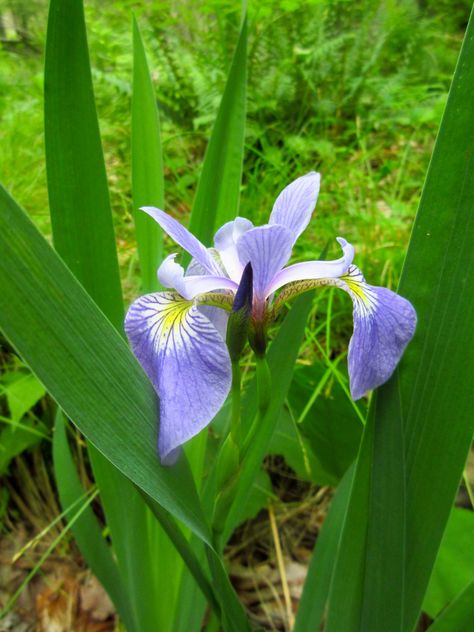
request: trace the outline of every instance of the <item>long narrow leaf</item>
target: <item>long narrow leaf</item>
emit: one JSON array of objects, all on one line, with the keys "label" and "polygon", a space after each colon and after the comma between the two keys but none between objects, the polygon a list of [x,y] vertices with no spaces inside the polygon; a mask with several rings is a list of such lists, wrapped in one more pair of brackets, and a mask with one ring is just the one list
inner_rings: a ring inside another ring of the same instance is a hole
[{"label": "long narrow leaf", "polygon": [[[412,301],[418,312],[418,331],[394,377],[377,395],[365,432],[364,445],[349,506],[333,588],[328,619],[328,630],[346,631],[375,629],[411,631],[416,624],[423,598],[456,492],[474,429],[474,394],[470,377],[474,370],[474,355],[465,352],[472,347],[472,323],[474,315],[474,291],[470,280],[474,273],[474,259],[469,237],[474,233],[474,146],[471,141],[474,130],[474,112],[470,105],[474,98],[474,24],[471,18],[460,56],[417,215],[400,285],[400,293]],[[348,569],[360,564],[362,569],[356,573]]]},{"label": "long narrow leaf", "polygon": [[66,413],[93,444],[122,472],[149,495],[205,540],[209,540],[209,532],[186,461],[182,460],[173,468],[162,467],[156,456],[157,413],[156,400],[147,379],[125,343],[20,208],[4,190],[0,188],[0,286],[0,326],[15,347]]},{"label": "long narrow leaf", "polygon": [[68,265],[118,328],[123,320],[122,298],[106,175],[95,106],[85,28],[82,0],[51,0],[48,24],[45,64],[45,141],[50,209],[55,247],[62,256],[67,256]]},{"label": "long narrow leaf", "polygon": [[216,120],[208,146],[191,216],[190,229],[203,243],[210,244],[215,230],[227,221],[232,220],[238,214],[244,144],[246,101],[247,59],[247,19],[244,15],[239,40],[235,52]]},{"label": "long narrow leaf", "polygon": [[[155,291],[158,286],[156,271],[163,255],[163,242],[161,230],[149,216],[138,209],[142,206],[151,205],[164,208],[164,178],[159,116],[144,45],[138,24],[134,16],[133,21],[133,85],[131,118],[132,136],[131,140],[133,213],[141,273],[141,287],[144,292]],[[158,630],[172,632],[178,588],[183,570],[183,561],[159,523],[150,516],[140,530],[143,534],[141,556],[133,562],[134,588],[137,592],[135,599],[141,622],[141,629]],[[155,596],[159,590],[161,598],[157,600]]]},{"label": "long narrow leaf", "polygon": [[133,17],[133,60],[132,129],[132,189],[133,211],[141,272],[142,288],[144,292],[149,292],[157,289],[156,271],[163,255],[162,233],[154,220],[145,213],[138,210],[143,205],[164,207],[164,180],[159,115],[143,42],[136,19]]},{"label": "long narrow leaf", "polygon": [[[244,145],[246,101],[247,61],[247,20],[244,14],[239,40],[235,52],[218,113],[207,149],[190,220],[190,230],[209,246],[214,233],[220,225],[234,218],[238,213],[240,193]],[[185,629],[199,625],[199,617],[196,613],[202,612],[202,596],[190,586],[189,579],[184,574],[180,594],[184,595],[186,591],[187,610],[179,613],[175,625]],[[200,433],[185,448],[198,490],[202,480],[207,439],[206,433]],[[186,622],[186,611],[190,616]]]}]

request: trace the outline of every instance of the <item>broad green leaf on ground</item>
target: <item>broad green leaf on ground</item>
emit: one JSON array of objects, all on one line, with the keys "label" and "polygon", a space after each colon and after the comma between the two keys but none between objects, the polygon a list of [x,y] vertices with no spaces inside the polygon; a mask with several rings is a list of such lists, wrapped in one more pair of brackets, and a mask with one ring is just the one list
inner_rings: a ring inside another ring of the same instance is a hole
[{"label": "broad green leaf on ground", "polygon": [[472,625],[474,618],[474,579],[462,592],[457,595],[429,628],[430,632],[472,632]]},{"label": "broad green leaf on ground", "polygon": [[445,606],[453,600],[474,578],[474,512],[466,509],[454,508],[451,513],[436,561],[423,604],[423,611],[435,618]]},{"label": "broad green leaf on ground", "polygon": [[123,307],[108,188],[94,99],[85,28],[82,0],[51,0],[49,13],[45,60],[45,142],[49,201],[55,247],[62,256],[67,255],[68,265],[117,327],[121,325],[123,318]]},{"label": "broad green leaf on ground", "polygon": [[[351,402],[338,382],[330,377],[330,370],[321,363],[316,363],[309,367],[298,367],[289,393],[289,401],[294,415],[298,421],[303,413],[304,417],[297,424],[304,441],[315,458],[313,481],[320,484],[336,485],[356,457],[362,433],[362,424],[355,412]],[[311,406],[305,411],[308,400],[329,373],[329,380],[325,384],[332,382],[330,389],[323,387]]]},{"label": "broad green leaf on ground", "polygon": [[0,475],[5,474],[13,458],[27,449],[37,444],[41,439],[48,438],[48,428],[41,422],[24,417],[46,393],[44,386],[40,383],[34,375],[24,370],[5,371],[0,380],[0,395],[4,395],[9,412],[9,417],[0,417]]},{"label": "broad green leaf on ground", "polygon": [[26,421],[20,425],[17,424],[4,426],[3,419],[0,419],[0,475],[4,475],[7,471],[10,464],[14,457],[40,442],[46,435],[41,432],[41,430],[30,421]]},{"label": "broad green leaf on ground", "polygon": [[[126,589],[114,560],[92,509],[89,505],[79,519],[72,527],[75,538],[91,569],[107,591],[128,630],[134,629],[131,605]],[[84,492],[77,473],[67,440],[65,420],[62,412],[58,411],[55,421],[53,448],[53,456],[56,480],[62,506],[66,508],[83,496]]]},{"label": "broad green leaf on ground", "polygon": [[0,296],[0,326],[19,353],[63,409],[88,439],[127,477],[204,539],[210,537],[207,526],[185,458],[171,469],[160,466],[155,450],[157,435],[157,412],[156,399],[144,374],[125,343],[49,245],[10,196],[1,188],[0,193],[0,282],[2,289]]},{"label": "broad green leaf on ground", "polygon": [[[474,391],[470,380],[474,370],[473,338],[474,300],[474,255],[470,242],[474,227],[474,111],[469,105],[474,99],[474,24],[470,20],[421,199],[399,288],[400,293],[412,301],[418,313],[418,330],[393,378],[377,394],[366,429],[347,515],[332,589],[327,631],[348,632],[383,628],[387,632],[412,632],[420,612],[423,598],[461,476],[474,428]],[[361,565],[361,570],[351,574],[350,569]]]},{"label": "broad green leaf on ground", "polygon": [[226,222],[232,220],[238,214],[240,194],[244,144],[246,105],[247,58],[247,19],[244,15],[240,35],[211,137],[207,149],[190,220],[190,229],[205,245],[210,245],[215,231]]},{"label": "broad green leaf on ground", "polygon": [[326,485],[337,485],[337,478],[331,475],[322,467],[321,463],[314,454],[313,450],[306,439],[301,433],[293,417],[287,409],[283,407],[268,448],[268,453],[282,456],[285,460],[286,464],[292,468],[299,478],[303,480],[312,481],[317,484]]},{"label": "broad green leaf on ground", "polygon": [[158,286],[156,271],[163,258],[162,232],[156,222],[145,213],[138,209],[142,206],[155,206],[163,209],[164,201],[164,179],[159,116],[156,99],[148,66],[145,49],[137,22],[134,16],[133,21],[133,82],[132,105],[132,193],[133,213],[140,265],[143,292],[150,292],[156,290]]},{"label": "broad green leaf on ground", "polygon": [[2,387],[2,394],[6,396],[7,403],[10,413],[10,418],[14,423],[19,422],[24,415],[44,396],[46,392],[43,385],[39,382],[35,376],[30,373],[26,373],[23,371],[10,373],[5,376]]}]

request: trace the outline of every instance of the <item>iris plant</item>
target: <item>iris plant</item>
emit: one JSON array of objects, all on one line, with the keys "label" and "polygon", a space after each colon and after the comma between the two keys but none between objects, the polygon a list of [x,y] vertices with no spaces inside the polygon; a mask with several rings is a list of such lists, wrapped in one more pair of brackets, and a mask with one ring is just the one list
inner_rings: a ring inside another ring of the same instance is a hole
[{"label": "iris plant", "polygon": [[354,248],[344,238],[337,237],[343,256],[333,261],[310,261],[287,266],[294,244],[309,222],[319,193],[320,175],[313,171],[289,184],[278,196],[266,225],[254,227],[251,221],[238,217],[222,226],[215,235],[213,248],[208,248],[168,214],[154,207],[142,208],[193,258],[186,272],[175,260],[176,254],[169,255],[157,269],[160,285],[173,290],[144,295],[132,304],[126,316],[125,329],[135,354],[151,381],[160,398],[160,427],[158,447],[162,462],[171,462],[176,449],[206,426],[222,406],[230,390],[232,375],[231,361],[225,340],[227,319],[245,267],[250,262],[253,273],[253,297],[249,331],[257,354],[264,354],[266,328],[285,301],[302,292],[326,285],[342,288],[351,296],[353,303],[354,330],[349,344],[348,361],[351,395],[356,400],[389,379],[415,330],[416,316],[414,309],[408,301],[388,289],[367,284],[360,270],[353,264]]}]

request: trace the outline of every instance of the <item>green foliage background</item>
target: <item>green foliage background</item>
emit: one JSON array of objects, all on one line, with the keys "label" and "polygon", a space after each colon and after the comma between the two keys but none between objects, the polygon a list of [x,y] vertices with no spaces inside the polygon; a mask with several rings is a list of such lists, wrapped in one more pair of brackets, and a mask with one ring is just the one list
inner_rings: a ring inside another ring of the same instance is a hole
[{"label": "green foliage background", "polygon": [[[296,249],[295,259],[314,258],[329,244],[328,257],[337,253],[333,237],[340,234],[356,245],[357,261],[370,283],[395,287],[464,29],[469,9],[466,2],[335,0],[298,2],[266,1],[249,5],[248,104],[241,214],[264,224],[278,191],[295,177],[315,168],[323,173],[323,188],[314,219]],[[241,8],[238,2],[93,2],[85,3],[93,75],[115,225],[118,238],[121,275],[127,302],[139,293],[138,263],[132,219],[130,123],[132,51],[130,15],[134,12],[143,32],[161,118],[166,188],[165,208],[187,223],[209,134],[217,112],[239,30]],[[355,456],[366,402],[354,404],[347,395],[344,359],[352,323],[346,299],[329,290],[309,299],[304,309],[310,314],[293,383],[269,453],[282,454],[300,477],[334,486]],[[43,138],[43,73],[46,2],[0,2],[0,102],[1,132],[0,179],[46,234],[50,236]],[[34,425],[36,436],[12,449],[15,454],[39,440],[44,426]],[[305,442],[321,451],[301,459],[301,445]],[[10,372],[26,377],[14,359]],[[318,406],[317,423],[306,417]],[[33,397],[31,406],[44,394],[42,390]],[[2,388],[8,398],[9,385],[4,381]],[[347,420],[353,420],[353,431],[348,432]],[[345,424],[335,430],[335,420]],[[299,421],[301,436],[294,429]]]},{"label": "green foliage background", "polygon": [[[303,259],[306,250],[319,252],[327,240],[340,233],[357,245],[357,261],[371,282],[396,285],[407,239],[469,10],[468,1],[450,2],[311,0],[303,3],[284,0],[249,3],[249,67],[248,116],[241,214],[263,223],[279,190],[293,178],[313,168],[321,170],[324,179],[317,213],[296,254]],[[102,2],[91,0],[85,6],[94,83],[120,251],[122,274],[130,296],[136,295],[136,256],[132,230],[130,181],[131,9],[139,19],[147,47],[161,113],[168,210],[185,217],[190,209],[211,124],[215,117],[238,31],[240,3],[231,0],[196,2]],[[4,46],[0,55],[1,180],[41,226],[49,234],[42,126],[42,71],[47,2],[1,1]]]}]

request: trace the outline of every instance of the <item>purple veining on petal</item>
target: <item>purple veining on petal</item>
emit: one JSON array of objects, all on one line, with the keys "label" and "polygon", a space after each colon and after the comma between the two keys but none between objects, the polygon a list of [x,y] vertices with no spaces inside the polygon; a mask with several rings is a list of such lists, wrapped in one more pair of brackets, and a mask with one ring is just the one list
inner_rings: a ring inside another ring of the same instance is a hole
[{"label": "purple veining on petal", "polygon": [[281,191],[274,204],[269,220],[269,224],[276,224],[286,226],[293,234],[294,242],[307,226],[310,220],[318,198],[320,183],[320,174],[316,172],[311,172],[297,179]]},{"label": "purple veining on petal", "polygon": [[244,218],[238,217],[234,220],[226,223],[218,230],[214,238],[214,244],[229,277],[239,284],[243,270],[243,266],[239,258],[236,245],[238,240],[244,233],[253,228],[253,223]]},{"label": "purple veining on petal", "polygon": [[141,209],[153,218],[172,239],[194,257],[205,268],[208,273],[220,276],[220,270],[209,251],[198,239],[176,220],[162,210],[152,207],[141,207]]},{"label": "purple veining on petal", "polygon": [[267,290],[268,294],[272,293],[291,282],[315,279],[336,278],[345,274],[353,259],[354,255],[354,247],[345,240],[339,236],[337,239],[343,250],[343,256],[338,259],[330,261],[312,261],[299,263],[288,266],[277,273],[272,280]]},{"label": "purple veining on petal", "polygon": [[[198,304],[197,309],[209,319],[224,340],[226,339],[226,335],[229,313],[224,309],[214,306]],[[194,259],[192,259],[185,273],[185,277],[194,276],[205,275],[206,273],[205,269]]]},{"label": "purple veining on petal", "polygon": [[282,225],[266,225],[249,230],[238,240],[237,247],[241,263],[244,267],[250,260],[253,271],[253,279],[254,295],[258,302],[262,303],[268,294],[267,290],[275,276],[287,262],[290,257],[293,243],[293,233]]},{"label": "purple veining on petal", "polygon": [[222,338],[208,319],[194,306],[175,298],[172,293],[162,292],[143,296],[133,303],[128,311],[125,322],[125,330],[135,354],[160,397],[160,408],[159,451],[162,462],[168,465],[173,459],[176,449],[208,425],[223,404],[230,389],[231,379],[231,366],[227,348]]},{"label": "purple veining on petal", "polygon": [[366,285],[366,289],[370,294],[370,301],[368,305],[360,304],[356,294],[353,295],[354,308],[353,312],[354,320],[354,331],[349,346],[348,360],[351,394],[354,400],[361,398],[367,391],[375,388],[386,382],[392,375],[407,345],[413,336],[416,328],[416,313],[410,302],[389,289],[374,286]]}]

